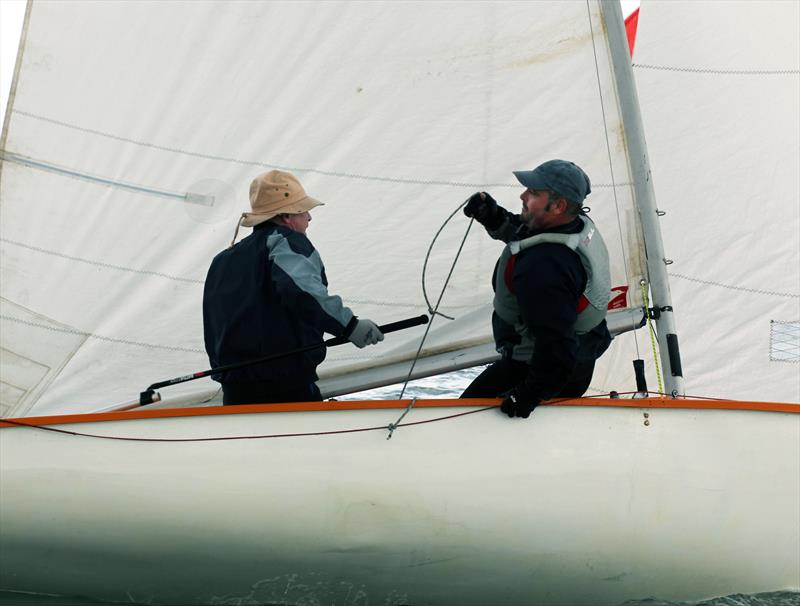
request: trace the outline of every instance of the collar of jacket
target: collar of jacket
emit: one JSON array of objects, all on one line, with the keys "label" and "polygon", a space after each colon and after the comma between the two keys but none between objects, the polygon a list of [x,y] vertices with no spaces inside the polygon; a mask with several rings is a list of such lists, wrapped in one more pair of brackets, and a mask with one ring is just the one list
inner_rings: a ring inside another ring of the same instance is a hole
[{"label": "collar of jacket", "polygon": [[545,233],[563,233],[567,234],[578,233],[583,229],[583,223],[578,216],[571,222],[551,228],[540,230],[531,230],[524,224],[517,229],[517,239],[523,239]]}]

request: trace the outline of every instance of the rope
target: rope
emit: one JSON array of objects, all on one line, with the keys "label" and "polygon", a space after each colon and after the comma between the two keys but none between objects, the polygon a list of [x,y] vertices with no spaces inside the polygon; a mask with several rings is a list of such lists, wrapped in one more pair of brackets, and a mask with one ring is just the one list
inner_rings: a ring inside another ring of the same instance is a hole
[{"label": "rope", "polygon": [[401,422],[417,401],[417,397],[413,397],[408,406],[404,411],[399,418],[396,423],[389,423],[388,428],[389,432],[386,439],[390,440],[395,430],[400,426]]},{"label": "rope", "polygon": [[[423,265],[422,274],[421,278],[423,295],[429,314],[433,317],[434,313],[450,320],[454,320],[454,318],[441,313],[437,311],[431,306],[426,289],[426,275],[429,258],[435,244],[440,234],[448,223],[463,207],[467,203],[465,202],[459,205],[447,218],[440,227],[433,238],[426,253]],[[467,234],[472,224],[471,219],[467,229]],[[453,266],[456,264],[454,260]],[[466,233],[464,239],[466,239]],[[463,248],[463,240],[462,245]]]},{"label": "rope", "polygon": [[4,422],[12,425],[79,437],[132,442],[149,442],[172,443],[225,441],[263,439],[323,436],[390,430],[393,425],[395,429],[399,427],[409,427],[453,419],[497,408],[500,405],[492,405],[486,407],[419,421],[393,424],[370,427],[316,432],[254,435],[248,436],[226,436],[195,438],[144,438],[102,435],[71,431],[47,426],[21,422],[17,420],[5,419],[0,419]]},{"label": "rope", "polygon": [[[400,427],[410,427],[451,420],[458,418],[499,408],[498,404],[424,420],[404,423],[400,422],[405,414],[394,424],[360,428],[313,432],[240,436],[226,436],[195,438],[143,438],[93,434],[66,430],[32,423],[28,423],[0,417],[0,421],[11,425],[71,436],[115,441],[174,443],[227,441],[320,436],[340,435],[373,431],[391,431]],[[634,395],[638,392],[614,392],[582,397],[587,398],[609,398],[627,395]],[[676,399],[690,399],[714,401],[721,401],[732,400],[729,398],[720,398],[692,395],[684,395]],[[556,406],[570,401],[575,398],[560,398],[548,401],[545,406]],[[671,395],[657,391],[656,395],[675,400]],[[406,411],[410,410],[411,404]]]},{"label": "rope", "polygon": [[[607,153],[608,163],[612,184],[612,190],[613,192],[620,244],[622,251],[622,258],[626,284],[631,284],[631,280],[628,267],[627,252],[623,235],[623,231],[616,186],[615,181],[614,169],[606,115],[602,88],[599,71],[599,66],[597,54],[595,36],[593,28],[591,10],[588,0],[586,2],[589,26],[592,39],[592,46],[600,104]],[[640,357],[638,339],[636,331],[632,331],[638,359]]]},{"label": "rope", "polygon": [[649,310],[649,304],[645,279],[640,282],[642,291],[642,295],[645,308],[645,312],[651,340],[652,350],[658,385],[658,393],[664,395],[663,392],[664,392],[656,343],[655,332]]},{"label": "rope", "polygon": [[452,218],[466,203],[466,201],[459,205],[456,209],[445,221],[436,234],[429,248],[423,268],[422,282],[424,295],[428,306],[431,319],[427,325],[400,393],[398,399],[402,399],[416,364],[419,358],[422,348],[431,328],[436,315],[444,315],[439,313],[438,310],[448,285],[458,259],[462,251],[474,220],[475,219],[471,218],[450,268],[449,272],[444,283],[435,307],[431,308],[425,290],[425,274],[427,262],[434,243],[444,227]]}]

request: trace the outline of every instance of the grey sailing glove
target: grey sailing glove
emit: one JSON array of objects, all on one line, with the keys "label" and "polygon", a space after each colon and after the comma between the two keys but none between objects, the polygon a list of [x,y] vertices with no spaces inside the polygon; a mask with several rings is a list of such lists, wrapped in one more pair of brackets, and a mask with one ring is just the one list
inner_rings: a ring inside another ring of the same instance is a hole
[{"label": "grey sailing glove", "polygon": [[377,325],[369,319],[357,319],[356,322],[347,338],[360,349],[368,345],[373,345],[383,340],[384,336]]}]

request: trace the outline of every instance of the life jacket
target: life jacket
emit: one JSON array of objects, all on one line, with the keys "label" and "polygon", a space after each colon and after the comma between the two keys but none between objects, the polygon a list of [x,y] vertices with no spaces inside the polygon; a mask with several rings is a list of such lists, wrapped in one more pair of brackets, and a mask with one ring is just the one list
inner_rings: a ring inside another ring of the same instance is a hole
[{"label": "life jacket", "polygon": [[544,243],[554,243],[563,244],[578,254],[587,277],[587,283],[584,291],[578,301],[576,309],[578,313],[574,328],[575,335],[584,334],[592,330],[605,319],[611,294],[610,271],[608,252],[602,237],[592,221],[587,217],[580,215],[583,226],[581,231],[573,234],[553,233],[543,233],[520,240],[511,241],[505,247],[500,257],[494,279],[495,283],[494,309],[499,318],[514,328],[521,341],[519,345],[515,345],[512,358],[528,362],[533,351],[533,342],[521,313],[516,295],[513,291],[513,270],[519,253],[533,246]]}]

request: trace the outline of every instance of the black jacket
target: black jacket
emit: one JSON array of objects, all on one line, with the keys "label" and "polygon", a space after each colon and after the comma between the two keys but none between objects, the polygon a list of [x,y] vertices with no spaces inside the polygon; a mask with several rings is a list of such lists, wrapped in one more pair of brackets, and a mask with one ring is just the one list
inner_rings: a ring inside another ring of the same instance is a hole
[{"label": "black jacket", "polygon": [[[597,359],[607,348],[611,340],[605,321],[586,334],[576,335],[574,327],[577,318],[579,301],[586,287],[587,277],[578,254],[564,245],[555,243],[543,243],[521,251],[516,257],[511,276],[511,287],[517,299],[521,314],[535,343],[526,383],[533,393],[544,399],[555,396],[564,385],[578,361]],[[579,219],[558,227],[539,231],[528,230],[517,215],[505,211],[507,219],[518,228],[515,239],[522,239],[542,233],[579,233],[584,225]],[[493,332],[499,351],[519,342],[520,338],[512,326],[493,313]],[[495,272],[507,270],[496,266]]]},{"label": "black jacket", "polygon": [[[341,298],[328,294],[325,271],[318,253],[305,235],[269,222],[255,226],[253,233],[232,247],[218,254],[211,263],[204,287],[203,308],[205,346],[212,368],[289,351],[309,345],[322,344],[324,332],[343,337],[355,322],[352,312],[342,304]],[[311,382],[317,380],[316,367],[325,359],[325,346],[308,352],[289,356],[266,363],[226,372],[212,377],[221,383],[267,381],[290,378],[294,382]]]}]

